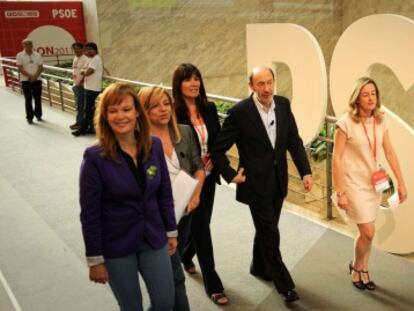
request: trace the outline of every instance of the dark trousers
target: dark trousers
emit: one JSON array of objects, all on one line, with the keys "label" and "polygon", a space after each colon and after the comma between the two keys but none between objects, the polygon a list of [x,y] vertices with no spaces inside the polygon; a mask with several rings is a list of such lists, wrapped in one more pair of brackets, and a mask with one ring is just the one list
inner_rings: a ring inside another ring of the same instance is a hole
[{"label": "dark trousers", "polygon": [[199,262],[203,277],[204,284],[206,292],[209,294],[222,292],[224,289],[221,281],[215,269],[214,255],[210,229],[210,223],[214,201],[215,189],[215,176],[209,175],[205,181],[200,198],[200,205],[195,210],[192,215],[191,234],[191,238],[187,244],[184,252],[182,256],[182,261],[184,265],[189,265],[192,261],[193,256],[196,254]]},{"label": "dark trousers", "polygon": [[279,247],[280,247],[280,236],[278,226],[283,200],[280,191],[276,191],[275,195],[267,200],[259,199],[249,205],[252,217],[256,231],[254,240],[252,261],[250,269],[255,275],[264,275],[270,277],[273,281],[278,292],[284,292],[293,289],[295,285],[288,270],[283,262]]},{"label": "dark trousers", "polygon": [[190,309],[189,303],[186,291],[185,282],[185,277],[183,269],[181,263],[181,255],[183,251],[190,234],[191,222],[191,215],[188,216],[184,216],[180,221],[178,225],[178,245],[176,253],[170,257],[174,276],[175,296],[174,311],[189,311]]},{"label": "dark trousers", "polygon": [[98,96],[99,96],[100,92],[84,89],[84,102],[83,113],[80,132],[84,133],[95,130],[94,129],[93,120],[95,112],[95,101]]},{"label": "dark trousers", "polygon": [[77,111],[76,120],[76,124],[80,125],[82,121],[82,117],[84,110],[84,87],[81,85],[74,85],[72,88],[72,89],[74,93],[74,97]]},{"label": "dark trousers", "polygon": [[191,214],[181,218],[177,227],[178,231],[178,236],[177,241],[178,239],[178,245],[177,250],[178,252],[180,257],[182,257],[187,244],[190,239],[191,229],[192,220],[192,216]]},{"label": "dark trousers", "polygon": [[[38,119],[42,117],[42,107],[41,102],[42,84],[41,80],[37,80],[33,82],[27,81],[22,81],[22,88],[25,99],[25,103],[26,117],[28,120],[32,120],[35,115]],[[34,99],[35,107],[33,111],[32,99]]]}]

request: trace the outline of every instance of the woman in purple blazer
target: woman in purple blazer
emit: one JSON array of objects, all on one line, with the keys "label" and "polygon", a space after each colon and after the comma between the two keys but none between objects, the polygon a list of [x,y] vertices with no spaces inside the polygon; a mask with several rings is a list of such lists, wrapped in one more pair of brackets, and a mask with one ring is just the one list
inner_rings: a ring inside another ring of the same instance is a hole
[{"label": "woman in purple blazer", "polygon": [[177,245],[177,234],[170,180],[160,140],[150,136],[149,121],[133,89],[128,85],[116,83],[108,87],[103,94],[95,112],[95,124],[98,144],[86,149],[80,172],[80,190],[81,220],[88,264],[90,268],[90,280],[99,283],[109,283],[121,310],[142,310],[142,297],[137,271],[142,276],[149,293],[152,310],[171,310],[174,304],[174,281],[169,256],[175,253]]}]

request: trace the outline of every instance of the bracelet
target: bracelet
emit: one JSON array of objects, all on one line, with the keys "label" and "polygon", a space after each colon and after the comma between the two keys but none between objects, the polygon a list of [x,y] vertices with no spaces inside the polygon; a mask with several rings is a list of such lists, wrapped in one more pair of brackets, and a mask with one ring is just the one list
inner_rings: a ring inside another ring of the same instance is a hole
[{"label": "bracelet", "polygon": [[341,191],[343,192],[338,192],[336,193],[337,197],[341,197],[341,196],[345,195],[345,191]]}]

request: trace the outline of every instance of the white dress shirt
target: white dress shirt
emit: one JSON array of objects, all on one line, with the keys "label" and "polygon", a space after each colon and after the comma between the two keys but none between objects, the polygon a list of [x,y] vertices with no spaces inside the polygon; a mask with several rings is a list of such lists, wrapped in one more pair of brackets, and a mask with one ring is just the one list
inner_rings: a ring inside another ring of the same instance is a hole
[{"label": "white dress shirt", "polygon": [[266,110],[264,106],[260,103],[256,93],[253,94],[253,99],[256,106],[258,110],[269,139],[271,143],[273,148],[275,148],[276,137],[276,122],[275,107],[275,103],[273,99],[271,104],[270,109]]}]

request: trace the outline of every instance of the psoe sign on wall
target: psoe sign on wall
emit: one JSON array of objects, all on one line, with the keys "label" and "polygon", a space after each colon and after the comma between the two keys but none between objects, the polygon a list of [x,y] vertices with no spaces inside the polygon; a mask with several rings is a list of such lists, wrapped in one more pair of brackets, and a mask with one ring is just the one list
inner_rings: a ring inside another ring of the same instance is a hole
[{"label": "psoe sign on wall", "polygon": [[[17,53],[23,49],[21,43],[24,38],[30,38],[33,42],[35,50],[44,56],[46,63],[55,64],[59,61],[73,59],[73,53],[71,46],[75,41],[85,42],[86,40],[83,15],[82,2],[78,1],[55,1],[51,2],[41,1],[0,1],[0,54],[4,57],[15,57]],[[3,71],[6,85],[9,86],[16,82],[15,76],[8,76],[6,69]]]},{"label": "psoe sign on wall", "polygon": [[[348,27],[339,39],[332,55],[329,79],[331,101],[336,114],[340,116],[344,112],[355,81],[362,76],[368,76],[370,67],[379,63],[389,67],[399,79],[404,88],[408,90],[414,83],[414,21],[402,16],[390,14],[379,14],[365,17],[357,21]],[[326,68],[321,49],[315,38],[307,29],[295,24],[247,24],[247,50],[248,72],[255,66],[266,65],[272,67],[274,63],[283,63],[289,67],[292,77],[292,106],[303,140],[307,143],[318,134],[326,110],[328,89],[326,74]],[[412,163],[412,154],[414,154],[414,131],[408,124],[387,108],[387,103],[382,103],[389,122],[390,136],[398,156],[408,190],[408,200],[394,211],[379,210],[379,215],[376,221],[377,232],[375,242],[379,248],[394,253],[405,254],[414,252],[414,240],[412,236],[412,224],[414,217],[414,167]],[[391,170],[384,159],[383,164],[391,174]]]},{"label": "psoe sign on wall", "polygon": [[86,42],[82,2],[78,1],[0,1],[0,52],[3,57],[13,57],[22,50],[21,40],[28,37],[33,40],[34,46],[36,50],[45,56],[54,55],[73,55],[71,46],[75,41]]},{"label": "psoe sign on wall", "polygon": [[72,18],[76,19],[78,16],[78,10],[76,9],[52,9],[52,17],[56,19],[57,18],[61,19]]}]

